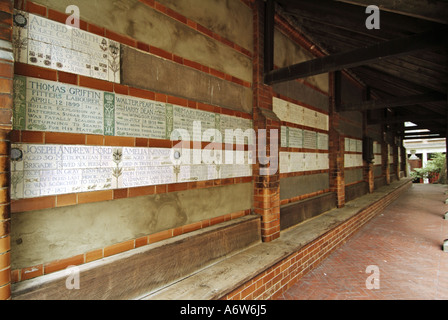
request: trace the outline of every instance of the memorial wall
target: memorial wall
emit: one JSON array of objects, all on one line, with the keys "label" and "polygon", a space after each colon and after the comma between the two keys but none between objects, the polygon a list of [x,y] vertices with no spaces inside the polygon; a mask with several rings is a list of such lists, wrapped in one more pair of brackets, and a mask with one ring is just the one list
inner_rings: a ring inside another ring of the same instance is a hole
[{"label": "memorial wall", "polygon": [[[78,1],[81,17],[80,28],[67,27],[64,1],[39,0],[35,2],[18,3],[14,15],[14,52],[15,62],[13,128],[13,139],[11,147],[12,257],[13,281],[20,281],[63,269],[68,265],[87,262],[248,214],[252,204],[252,152],[248,149],[249,137],[252,130],[252,33],[245,28],[235,29],[235,24],[246,25],[252,18],[252,11],[248,5],[238,0],[229,1],[229,5],[204,2],[205,11],[199,14],[184,2],[148,3],[140,2]],[[208,20],[209,12],[216,12],[216,25]],[[134,31],[127,28],[130,21],[136,25]],[[140,83],[145,76],[152,80]]]},{"label": "memorial wall", "polygon": [[[22,281],[119,253],[253,213],[267,212],[263,206],[269,202],[274,217],[287,206],[290,213],[282,211],[293,223],[303,201],[310,201],[306,207],[314,216],[336,206],[341,190],[367,185],[366,163],[363,159],[363,136],[372,134],[375,139],[374,178],[379,179],[385,176],[386,146],[382,141],[381,128],[369,131],[361,112],[341,112],[333,122],[331,76],[326,74],[276,84],[267,90],[269,98],[257,96],[255,71],[259,66],[253,10],[249,0],[210,1],[206,0],[115,1],[103,0],[76,0],[81,15],[80,28],[68,27],[65,23],[68,16],[65,12],[70,0],[36,0],[32,1],[16,1],[13,35],[15,64],[13,126],[11,149],[11,258],[13,282]],[[278,156],[269,154],[279,162],[272,190],[258,184],[260,170],[255,165],[258,154],[253,147],[257,140],[255,114],[272,117],[264,119],[267,128],[272,120],[279,129]],[[276,16],[274,66],[283,67],[312,59],[314,55],[298,41],[285,21]],[[363,92],[360,84],[344,74],[342,98],[345,102],[362,100]],[[262,226],[280,233],[280,228],[261,216]],[[335,170],[342,177],[340,190],[334,186]],[[266,104],[273,110],[257,113]],[[339,145],[338,158],[331,152]]]}]

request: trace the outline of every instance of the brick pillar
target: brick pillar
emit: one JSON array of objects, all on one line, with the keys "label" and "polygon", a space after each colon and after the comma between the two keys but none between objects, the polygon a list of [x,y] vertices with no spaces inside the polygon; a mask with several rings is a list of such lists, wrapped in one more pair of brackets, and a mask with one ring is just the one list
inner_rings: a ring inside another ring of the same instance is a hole
[{"label": "brick pillar", "polygon": [[398,152],[399,147],[394,143],[392,147],[393,149],[394,168],[395,172],[395,176],[397,180],[400,180],[400,165],[399,161]]},{"label": "brick pillar", "polygon": [[[254,195],[253,208],[255,213],[261,215],[261,235],[264,242],[272,241],[280,236],[280,197],[279,158],[278,150],[280,137],[280,121],[272,111],[273,95],[273,88],[264,84],[264,1],[256,1],[253,3],[254,23],[254,45],[253,68],[253,106],[254,128],[257,134],[257,159],[256,163],[253,167],[254,185]],[[266,144],[265,148],[261,145],[265,140]],[[265,161],[269,158],[269,164]]]},{"label": "brick pillar", "polygon": [[388,185],[391,183],[390,178],[390,170],[389,153],[389,149],[387,141],[383,141],[382,144],[382,159],[383,173],[385,174],[386,178],[386,184]]},{"label": "brick pillar", "polygon": [[10,299],[11,293],[11,289],[10,242],[10,201],[9,190],[10,162],[9,157],[10,151],[9,134],[12,128],[13,79],[14,71],[14,66],[12,48],[12,24],[13,0],[1,0],[0,3],[0,300],[5,300]]},{"label": "brick pillar", "polygon": [[[370,163],[365,160],[363,160],[363,177],[364,181],[368,183],[368,187],[369,193],[373,193],[374,191],[374,164]],[[363,121],[363,137],[368,137],[369,132],[368,131],[368,122],[367,120],[368,116],[367,111],[363,111],[362,113]],[[370,100],[370,88],[365,88],[363,91],[364,100],[366,101]],[[366,148],[370,146],[368,146],[363,144],[363,148]],[[364,153],[367,150],[363,150]]]},{"label": "brick pillar", "polygon": [[401,144],[399,148],[401,148],[401,153],[402,169],[404,173],[404,177],[408,177],[408,160],[406,151],[405,147]]},{"label": "brick pillar", "polygon": [[345,150],[345,140],[338,130],[340,118],[339,114],[336,110],[336,96],[340,95],[334,90],[338,90],[339,86],[335,86],[335,77],[334,73],[329,73],[330,83],[330,89],[332,93],[330,99],[329,126],[329,160],[330,182],[330,191],[336,193],[337,199],[337,207],[340,208],[345,205],[345,174],[344,176],[345,166],[344,156]]},{"label": "brick pillar", "polygon": [[369,163],[365,161],[364,162],[363,169],[363,173],[364,181],[368,183],[369,191],[369,193],[373,193],[374,191],[374,174],[373,167],[374,167],[373,163]]}]

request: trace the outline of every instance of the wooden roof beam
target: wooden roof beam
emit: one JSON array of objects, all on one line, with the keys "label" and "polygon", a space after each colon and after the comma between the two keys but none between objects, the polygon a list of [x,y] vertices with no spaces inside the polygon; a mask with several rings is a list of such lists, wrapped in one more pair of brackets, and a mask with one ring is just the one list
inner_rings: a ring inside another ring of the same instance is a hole
[{"label": "wooden roof beam", "polygon": [[333,54],[271,71],[265,74],[265,83],[270,85],[282,82],[315,75],[354,67],[377,62],[388,57],[405,55],[414,52],[446,45],[448,38],[448,28],[441,29],[397,39],[383,42],[373,45],[341,53]]},{"label": "wooden roof beam", "polygon": [[446,101],[447,96],[438,92],[428,92],[428,93],[412,95],[403,97],[396,97],[380,100],[373,100],[365,101],[361,103],[355,103],[343,105],[341,107],[341,111],[360,111],[390,108],[405,106],[408,106],[416,104],[432,102]]}]

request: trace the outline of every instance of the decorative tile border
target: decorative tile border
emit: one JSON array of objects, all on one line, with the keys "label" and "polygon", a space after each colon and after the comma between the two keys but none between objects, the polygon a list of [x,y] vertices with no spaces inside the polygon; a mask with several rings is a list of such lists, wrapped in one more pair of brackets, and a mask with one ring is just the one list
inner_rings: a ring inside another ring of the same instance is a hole
[{"label": "decorative tile border", "polygon": [[64,24],[47,19],[31,13],[15,10],[14,13],[14,27],[13,31],[14,53],[15,61],[21,62],[38,66],[74,73],[99,79],[120,83],[120,44],[114,41],[80,29],[68,27]]}]

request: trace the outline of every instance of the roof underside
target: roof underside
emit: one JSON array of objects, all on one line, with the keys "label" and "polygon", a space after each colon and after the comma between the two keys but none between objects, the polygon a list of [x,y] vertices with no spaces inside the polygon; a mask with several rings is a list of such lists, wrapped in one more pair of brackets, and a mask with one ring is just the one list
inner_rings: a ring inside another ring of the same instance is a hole
[{"label": "roof underside", "polygon": [[[338,70],[346,70],[369,89],[371,99],[376,99],[376,105],[365,101],[356,106],[351,106],[351,110],[358,108],[377,111],[368,113],[372,123],[379,121],[393,127],[401,127],[405,121],[412,121],[418,128],[429,129],[431,133],[446,137],[447,127],[448,58],[447,49],[448,0],[416,0],[376,1],[376,5],[380,8],[380,29],[366,29],[366,20],[370,14],[366,13],[366,7],[372,3],[365,0],[341,1],[291,0],[275,0],[278,11],[306,37],[330,57],[335,57],[331,62],[337,67],[332,69],[322,68],[322,72]],[[409,49],[404,49],[399,54],[387,55],[392,50],[409,45]],[[377,56],[366,56],[370,49],[372,53],[377,45],[382,46]],[[431,33],[437,35],[437,40],[430,42],[425,41]],[[360,58],[354,63],[345,63],[347,57]],[[353,52],[342,59],[337,54]],[[404,39],[403,42],[393,43],[398,39]],[[368,48],[364,51],[354,50]],[[297,77],[302,77],[298,72]]]}]

